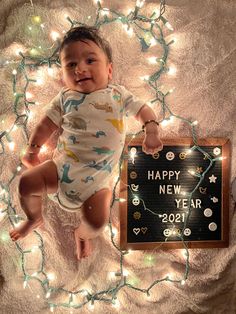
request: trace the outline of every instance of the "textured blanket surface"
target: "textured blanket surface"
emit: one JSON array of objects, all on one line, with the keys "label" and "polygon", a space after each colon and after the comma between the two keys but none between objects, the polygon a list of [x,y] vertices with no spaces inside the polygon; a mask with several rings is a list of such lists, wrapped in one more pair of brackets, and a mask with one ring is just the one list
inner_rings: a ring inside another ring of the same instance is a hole
[{"label": "textured blanket surface", "polygon": [[[169,95],[167,101],[172,111],[176,114],[199,122],[197,130],[199,137],[222,137],[229,138],[231,142],[231,171],[229,179],[231,183],[236,175],[235,159],[236,155],[236,111],[235,107],[236,91],[236,2],[232,0],[166,0],[166,10],[165,15],[173,26],[174,31],[165,30],[166,41],[171,41],[175,36],[176,42],[170,47],[169,64],[177,68],[175,75],[163,75],[159,81],[166,93],[171,87],[176,89]],[[190,267],[188,279],[184,285],[164,282],[158,284],[152,289],[149,299],[141,292],[126,288],[121,290],[118,296],[120,303],[119,310],[103,302],[95,302],[94,313],[132,313],[143,312],[151,314],[172,313],[180,314],[203,313],[214,314],[227,313],[231,314],[236,313],[236,261],[236,226],[235,201],[230,197],[230,212],[229,247],[221,249],[190,249]],[[93,0],[35,0],[31,1],[17,0],[0,0],[0,99],[1,131],[9,128],[14,121],[12,83],[12,72],[21,58],[15,54],[16,49],[24,51],[24,47],[41,48],[50,47],[51,40],[48,35],[51,29],[60,32],[69,29],[69,24],[65,17],[66,13],[73,19],[88,23],[95,18],[95,6]],[[80,262],[76,261],[73,229],[78,223],[78,215],[61,211],[51,200],[44,198],[44,211],[45,223],[43,228],[38,230],[43,237],[45,249],[45,270],[56,274],[52,285],[74,291],[84,287],[93,292],[107,290],[112,283],[108,272],[119,270],[119,254],[111,243],[109,231],[106,231],[93,242],[94,250],[92,256]],[[21,256],[15,245],[6,235],[11,226],[6,217],[0,220],[0,313],[6,314],[27,313],[49,313],[49,307],[45,299],[45,293],[37,281],[32,281],[23,290],[23,275],[21,267]],[[119,23],[103,26],[102,31],[113,47],[114,61],[114,81],[125,86],[135,94],[148,101],[154,96],[139,76],[151,74],[152,68],[145,58],[153,55],[149,52],[143,53],[137,40],[133,37],[129,37]],[[125,258],[124,265],[140,289],[148,288],[155,280],[165,277],[168,273],[179,278],[183,276],[185,269],[185,260],[182,250],[165,250],[160,249],[153,252],[135,251]],[[59,75],[55,70],[54,78],[49,76],[44,84],[32,88],[32,93],[39,103],[37,109],[32,108],[33,116],[29,124],[29,133],[42,114],[46,103],[56,94],[61,85]],[[1,181],[8,182],[19,163],[19,156],[26,142],[22,130],[17,130],[13,136],[16,143],[14,153],[7,148],[5,154],[0,156]],[[174,138],[192,136],[189,127],[180,120],[176,121],[162,130],[163,137]],[[136,1],[104,0],[102,5],[126,13],[128,9],[134,7]],[[19,179],[17,174],[10,187],[12,205],[22,215],[16,192]],[[32,15],[40,16],[44,25],[44,32],[35,32],[29,29]],[[27,267],[34,272],[39,266],[39,258],[36,251],[27,261]],[[147,0],[143,9],[143,13],[150,14],[154,8],[159,8],[159,1]],[[32,233],[21,243],[26,248],[37,244],[37,237]],[[69,296],[53,295],[52,301],[67,302]],[[115,225],[119,219],[117,204],[112,211],[112,219]],[[139,131],[139,124],[133,120],[129,122],[130,131]],[[144,263],[145,255],[152,253],[154,261],[148,265]],[[73,313],[92,313],[86,304],[82,309],[74,310]],[[67,308],[57,308],[54,313],[71,313]],[[154,109],[160,118],[160,108],[155,104]]]}]

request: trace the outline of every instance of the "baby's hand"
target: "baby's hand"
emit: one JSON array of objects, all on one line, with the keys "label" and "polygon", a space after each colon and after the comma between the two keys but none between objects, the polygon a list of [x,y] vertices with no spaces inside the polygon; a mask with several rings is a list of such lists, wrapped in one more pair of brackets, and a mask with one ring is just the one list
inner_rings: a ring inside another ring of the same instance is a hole
[{"label": "baby's hand", "polygon": [[28,167],[26,168],[31,168],[39,164],[40,164],[40,159],[39,161],[38,155],[39,154],[35,153],[26,152],[24,156],[21,159],[22,162],[24,166]]},{"label": "baby's hand", "polygon": [[152,154],[157,153],[157,152],[162,150],[163,148],[163,144],[159,137],[158,132],[153,132],[155,133],[146,133],[145,136],[144,140],[142,144],[142,150],[147,154]]}]

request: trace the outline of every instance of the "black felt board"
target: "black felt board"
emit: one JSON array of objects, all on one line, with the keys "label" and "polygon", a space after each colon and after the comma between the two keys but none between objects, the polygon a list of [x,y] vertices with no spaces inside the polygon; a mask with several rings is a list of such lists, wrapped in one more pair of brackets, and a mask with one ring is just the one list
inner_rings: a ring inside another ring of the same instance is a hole
[{"label": "black felt board", "polygon": [[[160,246],[174,248],[183,248],[183,240],[187,242],[189,247],[226,247],[228,243],[228,207],[229,189],[228,185],[229,177],[229,142],[225,139],[207,139],[199,141],[200,151],[196,148],[190,154],[186,152],[193,146],[191,139],[165,140],[163,150],[154,156],[148,155],[142,152],[142,139],[134,140],[127,145],[126,154],[129,158],[124,161],[122,177],[121,195],[126,201],[120,205],[121,221],[120,233],[121,237],[121,248],[126,249],[152,249]],[[224,159],[214,161],[212,167],[206,172],[202,181],[199,186],[200,177],[206,170],[210,164],[210,160],[206,157],[206,153],[213,158],[224,157]],[[136,150],[136,155],[134,162],[130,156],[131,150]],[[189,195],[193,191],[189,217]]]}]

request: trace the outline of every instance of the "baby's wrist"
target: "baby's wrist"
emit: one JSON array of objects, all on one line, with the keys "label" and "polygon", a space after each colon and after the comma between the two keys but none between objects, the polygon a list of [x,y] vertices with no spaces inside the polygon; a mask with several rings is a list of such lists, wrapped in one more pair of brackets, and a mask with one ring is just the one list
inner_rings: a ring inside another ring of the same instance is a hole
[{"label": "baby's wrist", "polygon": [[148,124],[145,128],[145,133],[146,135],[151,134],[157,134],[159,133],[158,126],[155,124]]}]

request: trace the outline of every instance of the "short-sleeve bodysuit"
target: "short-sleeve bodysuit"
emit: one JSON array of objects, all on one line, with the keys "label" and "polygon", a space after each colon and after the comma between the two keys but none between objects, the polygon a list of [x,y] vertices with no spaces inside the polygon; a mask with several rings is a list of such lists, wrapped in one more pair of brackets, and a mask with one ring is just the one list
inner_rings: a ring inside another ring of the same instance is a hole
[{"label": "short-sleeve bodysuit", "polygon": [[62,129],[53,157],[53,160],[56,165],[58,173],[58,192],[49,196],[59,204],[61,208],[71,211],[78,210],[85,200],[101,189],[106,188],[112,189],[111,182],[118,165],[123,148],[125,139],[126,127],[126,118],[136,114],[145,103],[137,99],[121,85],[109,85],[106,89],[97,90],[89,94],[85,94],[64,88],[59,93],[51,102],[47,109],[46,114],[56,125]]}]

